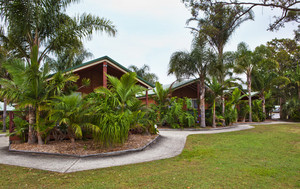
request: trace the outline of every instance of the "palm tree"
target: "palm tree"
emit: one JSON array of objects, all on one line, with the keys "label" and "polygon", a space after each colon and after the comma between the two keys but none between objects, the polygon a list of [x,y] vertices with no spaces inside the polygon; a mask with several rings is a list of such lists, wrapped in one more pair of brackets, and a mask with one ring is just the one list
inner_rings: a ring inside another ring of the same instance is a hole
[{"label": "palm tree", "polygon": [[147,81],[152,84],[155,84],[158,80],[158,79],[157,75],[153,73],[149,73],[150,69],[151,68],[147,65],[143,65],[143,67],[139,68],[136,66],[132,65],[128,67],[130,71],[136,72],[137,75],[141,77]]},{"label": "palm tree", "polygon": [[2,0],[0,3],[0,9],[1,11],[0,16],[4,27],[7,27],[7,35],[1,28],[0,38],[12,48],[19,57],[24,57],[28,64],[31,64],[31,52],[35,45],[38,51],[43,50],[38,53],[38,57],[37,60],[39,65],[49,53],[53,52],[58,54],[73,46],[83,45],[81,41],[84,38],[91,39],[93,31],[105,32],[109,35],[115,36],[116,30],[111,21],[104,18],[97,17],[89,14],[85,14],[72,18],[65,14],[66,8],[72,3],[76,2],[78,0],[37,0],[33,1],[13,0]]},{"label": "palm tree", "polygon": [[18,59],[12,60],[6,63],[5,67],[11,76],[11,80],[5,79],[1,79],[0,83],[3,87],[0,91],[0,96],[1,96],[7,99],[11,102],[17,103],[21,107],[28,108],[29,124],[28,143],[35,143],[35,137],[33,133],[34,129],[37,131],[38,144],[43,144],[42,135],[43,133],[42,126],[40,123],[40,115],[43,108],[47,103],[50,97],[62,94],[62,90],[66,87],[64,86],[69,82],[73,82],[77,81],[78,77],[76,76],[65,76],[64,78],[60,72],[54,75],[52,80],[48,81],[50,75],[49,72],[48,66],[46,63],[42,68],[38,65],[37,56],[37,50],[36,46],[32,51],[31,60],[31,65],[26,65],[23,61]]},{"label": "palm tree", "polygon": [[[7,78],[8,80],[9,76],[9,75],[7,71],[3,66],[3,64],[11,57],[9,57],[10,55],[8,51],[2,46],[0,46],[0,74],[1,78]],[[7,109],[6,111],[7,105],[7,100],[5,97],[3,100],[3,119],[2,124],[3,122],[3,128],[2,130],[5,134],[6,130],[6,125]]]},{"label": "palm tree", "polygon": [[82,99],[80,95],[72,94],[68,96],[63,96],[57,97],[52,101],[52,105],[50,109],[49,108],[50,114],[50,120],[54,120],[52,121],[57,122],[60,124],[65,124],[67,127],[67,132],[72,144],[76,143],[75,142],[75,138],[81,138],[82,136],[82,128],[85,127],[90,129],[94,133],[99,133],[100,131],[99,127],[95,125],[92,124],[88,118],[88,115],[92,113],[90,109],[89,108],[84,105],[86,105]]},{"label": "palm tree", "polygon": [[173,53],[170,59],[169,66],[168,74],[175,74],[176,78],[179,80],[183,78],[188,78],[190,77],[199,78],[198,82],[200,87],[200,105],[201,123],[201,127],[206,127],[205,118],[205,80],[207,72],[207,68],[210,64],[216,60],[215,55],[205,46],[205,42],[204,44],[199,42],[194,44],[191,52],[180,51]]},{"label": "palm tree", "polygon": [[136,94],[140,93],[146,89],[142,87],[138,85],[137,86],[136,73],[134,72],[130,72],[125,74],[119,79],[115,77],[108,75],[107,75],[109,83],[109,84],[108,88],[102,87],[98,89],[95,90],[96,93],[98,93],[106,95],[113,98],[113,101],[117,104],[118,104],[121,109],[122,112],[124,112],[126,108],[130,109],[135,103],[136,99],[137,101]]},{"label": "palm tree", "polygon": [[242,42],[238,44],[238,45],[236,53],[236,57],[234,71],[239,74],[242,73],[246,74],[247,78],[248,100],[249,98],[249,122],[252,122],[252,105],[251,98],[252,100],[251,92],[251,88],[252,84],[251,76],[254,65],[253,55],[252,51],[250,51],[248,46],[246,43]]},{"label": "palm tree", "polygon": [[58,72],[62,72],[68,69],[76,66],[82,64],[85,60],[85,59],[93,57],[93,54],[84,49],[84,47],[82,46],[74,46],[76,47],[71,47],[56,55],[56,59],[53,59],[49,57],[46,57],[46,62],[48,62],[51,69],[51,71]]},{"label": "palm tree", "polygon": [[[224,63],[224,55],[223,51],[225,46],[236,29],[244,22],[248,20],[253,20],[253,15],[252,11],[247,12],[241,16],[241,15],[245,10],[244,8],[238,5],[234,6],[225,6],[221,3],[217,3],[213,5],[193,3],[189,5],[189,0],[182,0],[187,3],[186,5],[191,7],[191,12],[193,17],[187,21],[188,26],[192,22],[197,22],[197,27],[188,27],[197,35],[199,35],[207,39],[209,43],[218,54],[218,59],[217,64],[213,66],[214,75],[217,75],[218,81],[223,85],[226,78],[227,67]],[[223,94],[222,97],[222,113],[224,117],[225,111],[225,99]],[[204,15],[202,18],[203,14],[199,14],[199,11],[203,11]]]},{"label": "palm tree", "polygon": [[213,77],[212,80],[208,80],[208,84],[207,84],[209,92],[211,92],[211,93],[213,97],[213,116],[212,127],[216,127],[216,111],[215,113],[216,102],[217,98],[221,97],[222,93],[223,95],[223,91],[225,88],[223,85],[218,82],[216,77]]}]

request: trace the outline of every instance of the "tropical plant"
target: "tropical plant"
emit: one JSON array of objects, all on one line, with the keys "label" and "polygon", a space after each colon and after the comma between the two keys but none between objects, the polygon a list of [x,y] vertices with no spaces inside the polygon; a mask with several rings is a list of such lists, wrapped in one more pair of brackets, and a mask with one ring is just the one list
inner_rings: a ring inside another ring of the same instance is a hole
[{"label": "tropical plant", "polygon": [[300,113],[300,100],[296,98],[294,98],[287,100],[287,102],[283,105],[282,109],[283,109],[282,111],[284,112],[288,119],[290,119],[294,121],[300,121],[300,116],[299,111]]},{"label": "tropical plant", "polygon": [[56,55],[56,59],[50,58],[51,57],[46,57],[46,62],[48,62],[52,72],[62,72],[66,70],[79,65],[82,64],[85,59],[93,57],[93,54],[84,49],[84,47],[80,45],[76,46],[73,46],[63,50],[63,52],[61,52]]},{"label": "tropical plant", "polygon": [[[42,115],[42,113],[46,107],[49,100],[53,95],[63,94],[62,91],[65,87],[68,82],[74,82],[79,78],[74,76],[66,76],[64,79],[61,73],[54,75],[54,80],[49,81],[49,71],[47,63],[41,68],[37,61],[37,57],[38,52],[36,46],[32,51],[31,60],[31,64],[27,65],[21,60],[12,60],[6,63],[5,66],[11,76],[11,80],[5,79],[1,79],[0,83],[3,87],[0,92],[1,96],[8,99],[11,102],[17,103],[19,107],[28,108],[29,123],[28,138],[28,143],[34,143],[35,141],[34,128],[37,132],[38,142],[40,145],[44,143],[43,138],[44,133],[48,130],[46,126],[49,126],[45,119],[46,117]],[[62,80],[56,79],[58,78]]]},{"label": "tropical plant", "polygon": [[81,96],[74,94],[72,94],[68,96],[64,96],[56,97],[51,103],[50,110],[49,108],[50,114],[49,119],[52,121],[61,125],[65,124],[67,128],[67,132],[72,144],[76,143],[75,142],[75,138],[82,138],[82,128],[84,127],[90,130],[96,135],[100,132],[100,128],[97,126],[91,123],[89,119],[88,119],[90,114],[94,113],[89,108],[84,102],[81,97]]},{"label": "tropical plant", "polygon": [[248,97],[249,105],[249,122],[252,122],[252,101],[251,103],[252,97],[251,92],[252,80],[251,76],[253,68],[254,68],[255,64],[255,63],[253,59],[253,54],[251,50],[249,50],[249,48],[247,44],[243,42],[242,42],[238,44],[238,45],[236,53],[236,57],[234,71],[237,73],[242,73],[246,74],[247,80]]},{"label": "tropical plant", "polygon": [[207,86],[209,91],[212,95],[213,100],[212,109],[213,116],[212,117],[212,127],[216,127],[216,102],[223,93],[223,91],[225,88],[223,85],[218,82],[216,77],[214,77],[210,80],[207,80]]},{"label": "tropical plant", "polygon": [[[228,67],[224,61],[226,58],[224,55],[224,48],[227,43],[235,30],[245,21],[253,19],[253,14],[251,10],[243,14],[241,14],[245,9],[241,6],[238,5],[234,6],[225,6],[222,4],[206,4],[208,3],[200,4],[197,1],[199,0],[183,0],[187,7],[190,7],[190,9],[192,16],[187,22],[188,26],[192,22],[196,22],[198,27],[189,27],[195,34],[201,38],[207,39],[210,45],[215,51],[218,55],[218,58],[212,66],[210,66],[210,73],[213,73],[214,76],[218,78],[218,82],[225,86],[225,81],[228,75]],[[225,111],[225,101],[224,94],[222,94],[222,114],[224,117]]]},{"label": "tropical plant", "polygon": [[[234,122],[237,122],[238,118],[238,114],[237,107],[240,103],[241,105],[241,99],[248,95],[241,95],[241,90],[239,88],[235,88],[232,92],[230,90],[230,96],[229,94],[228,99],[226,103],[226,107],[229,109],[226,109],[225,114],[225,120],[226,124],[230,124]],[[243,111],[245,111],[244,109]]]},{"label": "tropical plant", "polygon": [[200,41],[196,41],[193,45],[191,52],[180,51],[173,53],[170,59],[169,66],[168,74],[174,74],[178,80],[185,78],[193,77],[198,79],[200,93],[199,97],[200,105],[201,123],[201,127],[206,127],[205,118],[205,80],[207,72],[207,67],[215,61],[216,61],[215,55],[207,47],[205,43]]},{"label": "tropical plant", "polygon": [[125,73],[120,79],[109,75],[107,75],[109,83],[108,88],[102,87],[95,90],[96,93],[98,93],[112,97],[113,101],[118,104],[122,112],[127,108],[129,109],[134,106],[137,100],[136,95],[142,92],[146,89],[141,86],[137,85],[136,74],[135,72]]},{"label": "tropical plant", "polygon": [[8,44],[20,57],[24,57],[28,64],[30,64],[32,51],[34,46],[39,51],[42,49],[37,58],[38,66],[50,52],[60,53],[71,47],[82,46],[81,40],[84,38],[91,39],[93,31],[105,32],[110,35],[115,36],[116,30],[111,21],[104,18],[97,17],[90,14],[85,14],[72,18],[65,13],[68,6],[73,3],[79,0],[37,0],[33,1],[13,0],[2,0],[0,3],[0,8],[1,12],[0,14],[3,26],[7,27],[7,33],[6,35],[2,29],[0,36],[2,40]]},{"label": "tropical plant", "polygon": [[255,100],[252,102],[253,108],[253,121],[256,122],[264,121],[266,117],[266,116],[262,109],[262,100]]},{"label": "tropical plant", "polygon": [[[188,113],[187,109],[191,109],[191,103],[190,99],[187,98],[183,99],[175,97],[172,97],[170,101],[170,104],[165,114],[162,119],[165,123],[173,128],[187,127],[191,127],[195,125],[197,119],[197,115],[189,112]],[[186,106],[186,109],[183,107]]]},{"label": "tropical plant", "polygon": [[136,72],[136,74],[147,81],[152,84],[155,84],[158,80],[158,78],[156,74],[148,72],[150,71],[150,67],[148,65],[144,65],[140,68],[139,68],[136,66],[132,65],[128,67],[130,71]]}]

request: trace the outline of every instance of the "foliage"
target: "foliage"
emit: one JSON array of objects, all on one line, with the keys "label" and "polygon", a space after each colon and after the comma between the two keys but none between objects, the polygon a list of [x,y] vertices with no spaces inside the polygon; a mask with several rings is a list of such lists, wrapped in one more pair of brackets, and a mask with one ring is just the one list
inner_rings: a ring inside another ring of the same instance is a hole
[{"label": "foliage", "polygon": [[252,102],[253,108],[253,121],[256,122],[260,122],[265,120],[266,116],[263,112],[262,107],[262,100],[255,100]]},{"label": "foliage", "polygon": [[193,77],[198,79],[200,92],[199,99],[200,105],[201,123],[201,127],[206,127],[205,118],[205,80],[207,73],[207,69],[209,65],[216,61],[216,57],[214,53],[208,48],[205,41],[199,40],[196,38],[193,44],[191,52],[180,51],[173,53],[170,59],[169,66],[168,74],[173,74],[176,76],[177,80],[181,80],[183,78],[188,78]]},{"label": "foliage", "polygon": [[150,83],[154,85],[158,80],[158,76],[156,74],[148,72],[150,71],[150,67],[147,65],[143,65],[143,67],[139,68],[133,65],[132,65],[128,67],[130,71],[136,72],[136,74]]},{"label": "foliage", "polygon": [[298,98],[294,98],[289,100],[283,105],[283,111],[286,116],[287,114],[287,118],[292,120],[295,121],[300,121],[300,100]]},{"label": "foliage", "polygon": [[49,53],[53,52],[58,54],[72,47],[82,47],[82,38],[91,39],[91,38],[94,31],[105,32],[110,35],[114,36],[116,33],[115,27],[110,20],[85,13],[72,18],[65,13],[67,8],[76,1],[72,0],[71,1],[61,0],[38,0],[34,1],[12,0],[5,1],[0,1],[1,18],[3,26],[8,28],[6,35],[2,29],[0,38],[6,43],[9,48],[14,50],[19,57],[24,57],[28,63],[30,63],[32,47],[37,45],[38,51],[42,49],[37,58],[39,65]]},{"label": "foliage", "polygon": [[26,140],[26,134],[28,131],[28,127],[29,125],[27,121],[20,117],[16,116],[13,120],[15,128],[14,127],[14,132],[10,133],[9,135],[15,136],[19,136],[22,140],[24,143]]},{"label": "foliage", "polygon": [[190,109],[191,109],[191,103],[190,99],[186,98],[184,99],[173,97],[170,100],[170,104],[165,114],[162,114],[162,122],[174,128],[190,127],[194,126],[197,120],[197,114],[196,114],[192,111],[193,112],[186,111]]},{"label": "foliage", "polygon": [[132,108],[135,104],[137,100],[136,98],[136,94],[140,93],[145,90],[144,88],[138,85],[137,86],[136,73],[134,72],[124,74],[120,79],[109,75],[107,75],[109,83],[108,88],[102,87],[98,89],[95,90],[96,93],[98,93],[106,95],[112,98],[112,99],[116,106],[117,104],[123,112],[124,110],[125,112],[125,108],[129,108],[128,109]]},{"label": "foliage", "polygon": [[228,7],[235,7],[235,8],[240,10],[239,14],[236,16],[238,20],[239,19],[246,14],[252,11],[253,8],[258,7],[268,7],[272,9],[276,9],[281,11],[281,14],[274,16],[275,20],[269,26],[268,30],[272,31],[277,30],[280,28],[284,27],[284,24],[290,22],[298,22],[299,18],[299,13],[300,9],[296,6],[300,3],[299,2],[294,0],[284,0],[286,1],[279,0],[275,0],[253,1],[240,1],[236,0],[236,1],[213,0],[212,0],[181,0],[193,8],[192,11],[194,11],[197,9],[204,7],[222,5]]},{"label": "foliage", "polygon": [[71,142],[75,142],[75,138],[82,138],[82,128],[84,127],[90,130],[94,133],[96,134],[100,132],[100,130],[97,126],[90,123],[89,119],[89,115],[93,113],[84,102],[81,97],[81,96],[74,94],[72,94],[68,96],[64,96],[56,97],[52,102],[50,108],[50,120],[60,124],[61,125],[63,124],[67,126],[67,129],[68,135],[71,140]]},{"label": "foliage", "polygon": [[92,56],[94,55],[83,48],[85,47],[78,45],[80,46],[73,46],[63,50],[63,52],[61,52],[56,55],[58,57],[55,59],[53,59],[49,57],[46,57],[46,62],[48,62],[51,69],[51,71],[58,72],[62,72],[66,70],[79,65],[82,64],[85,59],[94,57]]},{"label": "foliage", "polygon": [[240,100],[247,95],[241,95],[241,91],[237,88],[235,88],[232,92],[230,97],[229,98],[226,103],[225,115],[224,119],[225,118],[226,125],[230,124],[229,125],[238,120],[238,116],[237,105],[240,104]]}]

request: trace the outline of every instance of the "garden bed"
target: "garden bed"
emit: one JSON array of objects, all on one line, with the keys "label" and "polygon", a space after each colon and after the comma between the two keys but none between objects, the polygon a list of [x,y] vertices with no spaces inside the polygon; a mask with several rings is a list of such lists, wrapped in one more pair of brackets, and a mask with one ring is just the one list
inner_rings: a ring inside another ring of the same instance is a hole
[{"label": "garden bed", "polygon": [[63,142],[55,141],[51,141],[47,144],[43,145],[22,143],[20,144],[10,144],[10,151],[14,151],[23,152],[52,154],[65,155],[85,157],[85,156],[102,155],[108,154],[114,155],[119,154],[113,152],[123,152],[136,151],[141,150],[156,139],[158,135],[146,135],[130,134],[127,141],[122,145],[116,145],[113,147],[102,147],[96,143],[92,140],[77,140],[73,146],[69,140],[61,141]]}]

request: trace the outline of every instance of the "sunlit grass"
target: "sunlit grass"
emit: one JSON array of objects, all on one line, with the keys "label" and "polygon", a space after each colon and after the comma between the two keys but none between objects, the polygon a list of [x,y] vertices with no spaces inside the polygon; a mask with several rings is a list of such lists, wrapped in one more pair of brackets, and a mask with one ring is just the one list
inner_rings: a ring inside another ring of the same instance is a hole
[{"label": "sunlit grass", "polygon": [[300,187],[300,124],[290,124],[286,125],[266,125],[258,126],[254,129],[235,132],[210,135],[193,135],[189,136],[184,150],[182,154],[174,158],[138,164],[72,173],[68,174],[63,174],[6,165],[0,165],[0,171],[1,179],[0,188],[40,188],[44,187],[49,188],[295,188]]}]

